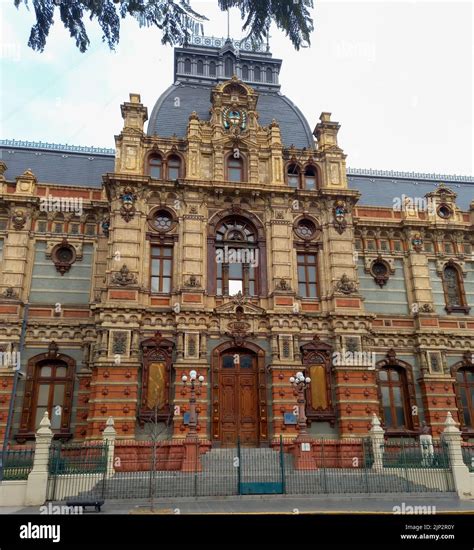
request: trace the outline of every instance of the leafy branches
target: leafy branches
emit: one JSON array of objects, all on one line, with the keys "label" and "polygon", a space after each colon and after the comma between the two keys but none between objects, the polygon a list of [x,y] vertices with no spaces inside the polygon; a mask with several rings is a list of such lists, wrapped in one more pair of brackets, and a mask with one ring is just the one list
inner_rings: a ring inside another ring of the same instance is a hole
[{"label": "leafy branches", "polygon": [[[86,51],[90,44],[84,21],[86,17],[97,20],[103,33],[103,39],[112,50],[119,44],[121,18],[134,17],[141,26],[155,26],[162,31],[162,44],[183,45],[193,34],[203,34],[203,22],[209,20],[205,16],[197,12],[191,7],[190,0],[14,0],[14,5],[18,8],[21,3],[28,7],[32,4],[36,17],[36,22],[31,29],[28,45],[36,51],[43,52],[51,28],[54,23],[54,17],[58,12],[61,21],[69,32],[81,52]],[[310,35],[314,27],[308,10],[314,6],[312,0],[218,0],[219,8],[224,11],[235,6],[240,10],[248,40],[259,42],[268,36],[270,26],[272,21],[286,33],[296,49],[310,43]]]}]

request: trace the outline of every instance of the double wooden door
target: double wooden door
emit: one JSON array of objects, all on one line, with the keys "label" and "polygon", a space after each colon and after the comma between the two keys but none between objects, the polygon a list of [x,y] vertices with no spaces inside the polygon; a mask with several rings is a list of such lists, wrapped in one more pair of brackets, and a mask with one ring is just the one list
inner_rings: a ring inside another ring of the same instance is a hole
[{"label": "double wooden door", "polygon": [[255,354],[236,349],[227,351],[221,355],[218,374],[218,407],[219,413],[217,417],[219,435],[222,446],[235,446],[239,438],[242,445],[255,446],[259,444],[258,389],[257,359]]}]

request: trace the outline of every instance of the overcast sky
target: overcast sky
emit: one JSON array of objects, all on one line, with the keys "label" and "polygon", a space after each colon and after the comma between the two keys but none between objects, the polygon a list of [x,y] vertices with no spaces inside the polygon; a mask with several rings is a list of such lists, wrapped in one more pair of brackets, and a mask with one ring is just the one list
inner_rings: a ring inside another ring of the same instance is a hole
[{"label": "overcast sky", "polygon": [[[315,26],[311,48],[295,51],[289,40],[275,29],[270,46],[274,56],[283,59],[281,75],[282,92],[301,108],[313,130],[322,111],[329,111],[342,126],[339,137],[350,167],[387,169],[473,175],[473,6],[471,2],[435,1],[347,2],[315,0],[313,15]],[[61,24],[56,24],[50,34],[45,52],[39,55],[26,46],[34,16],[22,6],[16,11],[11,0],[0,0],[1,34],[0,138],[8,138],[80,145],[114,147],[113,136],[121,131],[120,104],[128,99],[129,92],[139,92],[150,113],[156,100],[173,80],[173,52],[171,47],[161,45],[159,29],[139,29],[134,20],[122,23],[120,47],[113,53],[101,41],[101,34],[96,22],[87,22],[92,45],[86,54],[81,54]],[[191,0],[191,5],[211,19],[205,26],[205,35],[222,36],[227,26],[226,15],[218,10],[215,1]],[[231,34],[233,38],[242,38],[240,19],[236,10],[231,12]]]}]

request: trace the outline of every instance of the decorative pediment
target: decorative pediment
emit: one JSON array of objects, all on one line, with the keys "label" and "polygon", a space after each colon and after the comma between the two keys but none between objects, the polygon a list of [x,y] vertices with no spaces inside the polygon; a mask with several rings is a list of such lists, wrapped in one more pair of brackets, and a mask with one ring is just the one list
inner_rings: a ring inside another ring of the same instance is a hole
[{"label": "decorative pediment", "polygon": [[236,296],[233,297],[230,301],[215,308],[215,312],[219,314],[223,314],[228,313],[242,316],[243,315],[262,315],[266,314],[265,309],[258,306],[250,302],[239,292]]}]

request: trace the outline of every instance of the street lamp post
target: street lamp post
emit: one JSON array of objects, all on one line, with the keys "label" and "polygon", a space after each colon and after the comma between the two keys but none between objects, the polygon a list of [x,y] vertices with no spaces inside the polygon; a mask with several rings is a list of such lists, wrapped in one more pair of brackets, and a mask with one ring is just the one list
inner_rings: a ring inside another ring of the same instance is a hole
[{"label": "street lamp post", "polygon": [[297,396],[298,410],[298,417],[297,428],[299,432],[298,438],[299,436],[307,434],[307,420],[305,412],[305,396],[304,394],[306,389],[309,385],[311,381],[310,377],[305,377],[302,372],[297,372],[295,376],[291,376],[289,380],[293,387],[294,387],[294,391]]},{"label": "street lamp post", "polygon": [[[197,438],[197,424],[196,395],[200,395],[200,389],[202,386],[204,379],[202,375],[198,376],[196,370],[191,370],[189,373],[190,393],[189,406],[189,424],[188,422],[189,430],[186,438]],[[185,387],[188,381],[188,377],[185,373],[182,377],[182,381]],[[200,383],[199,384],[196,390],[196,382]]]}]

